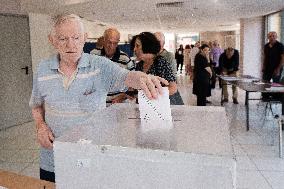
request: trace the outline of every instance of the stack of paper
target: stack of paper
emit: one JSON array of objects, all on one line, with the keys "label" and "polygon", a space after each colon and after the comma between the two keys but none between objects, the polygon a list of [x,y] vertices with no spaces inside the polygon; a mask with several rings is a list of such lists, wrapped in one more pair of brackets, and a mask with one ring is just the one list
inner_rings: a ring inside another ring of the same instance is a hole
[{"label": "stack of paper", "polygon": [[146,130],[161,129],[170,129],[173,127],[172,120],[171,111],[170,107],[169,92],[167,87],[163,87],[163,94],[159,95],[157,99],[149,100],[143,91],[139,91],[138,94],[139,108],[140,112],[141,124],[141,130],[148,131]]}]

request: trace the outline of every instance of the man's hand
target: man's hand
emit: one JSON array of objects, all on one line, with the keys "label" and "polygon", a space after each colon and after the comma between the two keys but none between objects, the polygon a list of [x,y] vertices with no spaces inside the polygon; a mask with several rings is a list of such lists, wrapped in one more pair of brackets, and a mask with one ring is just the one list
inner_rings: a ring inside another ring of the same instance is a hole
[{"label": "man's hand", "polygon": [[211,78],[213,74],[211,68],[209,67],[205,67],[205,70],[210,74],[210,78]]},{"label": "man's hand", "polygon": [[113,99],[112,100],[112,104],[117,103],[121,103],[125,100],[127,99],[126,94],[122,93],[123,94],[120,94]]},{"label": "man's hand", "polygon": [[125,83],[128,87],[131,87],[135,89],[142,89],[146,95],[149,99],[156,99],[158,95],[158,93],[162,94],[162,88],[161,83],[166,84],[164,85],[169,85],[168,81],[160,77],[151,75],[148,75],[142,72],[136,71],[132,71],[128,73]]},{"label": "man's hand", "polygon": [[53,147],[53,145],[54,137],[52,132],[45,122],[42,122],[37,125],[37,139],[39,143],[43,148],[52,149]]}]

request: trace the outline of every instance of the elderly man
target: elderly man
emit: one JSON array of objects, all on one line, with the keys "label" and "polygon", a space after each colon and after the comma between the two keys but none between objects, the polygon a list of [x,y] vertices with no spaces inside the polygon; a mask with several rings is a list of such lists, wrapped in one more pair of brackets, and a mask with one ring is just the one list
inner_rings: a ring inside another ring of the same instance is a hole
[{"label": "elderly man", "polygon": [[[220,56],[219,61],[220,73],[223,75],[235,77],[238,76],[239,64],[239,54],[238,50],[231,47],[228,47]],[[227,85],[224,81],[224,83],[222,86],[223,93],[224,97],[222,101],[224,102],[228,102],[228,92]],[[234,104],[238,104],[238,99],[237,101],[238,95],[238,91],[236,86],[234,85],[232,85],[233,97],[233,102]]]},{"label": "elderly man", "polygon": [[264,50],[264,61],[262,70],[263,72],[263,80],[268,81],[273,80],[273,82],[275,82],[279,83],[282,70],[284,63],[284,48],[283,44],[278,41],[277,40],[277,33],[272,31],[268,33],[267,37],[269,42],[265,45]]},{"label": "elderly man", "polygon": [[177,64],[173,53],[170,52],[165,49],[164,50],[165,41],[165,37],[163,33],[161,32],[158,32],[154,33],[157,39],[160,41],[161,49],[159,53],[162,57],[163,56],[170,65],[172,70],[176,77],[177,73]]},{"label": "elderly man", "polygon": [[131,87],[137,89],[142,89],[149,98],[157,98],[157,86],[159,93],[162,91],[160,81],[168,86],[168,82],[162,78],[135,71],[129,71],[114,64],[106,58],[83,53],[83,47],[87,36],[84,30],[83,23],[78,16],[72,14],[68,15],[58,16],[54,21],[53,27],[49,37],[51,43],[57,51],[58,55],[51,58],[40,63],[34,75],[33,88],[30,101],[30,105],[36,126],[38,141],[41,147],[40,152],[40,178],[44,180],[55,182],[53,151],[53,140],[58,137],[71,128],[85,121],[92,113],[105,107],[106,105],[106,97],[108,92],[121,90],[127,87]]},{"label": "elderly man", "polygon": [[[103,48],[99,50],[96,49],[90,52],[90,54],[97,54],[95,55],[103,56],[109,59],[121,67],[129,70],[133,70],[134,68],[134,64],[127,54],[119,49],[118,44],[120,40],[120,35],[119,31],[115,28],[109,28],[104,31],[104,33]],[[125,94],[123,92],[119,91],[115,91],[113,92],[108,94],[107,102],[110,103],[117,103],[122,102],[127,99]]]}]

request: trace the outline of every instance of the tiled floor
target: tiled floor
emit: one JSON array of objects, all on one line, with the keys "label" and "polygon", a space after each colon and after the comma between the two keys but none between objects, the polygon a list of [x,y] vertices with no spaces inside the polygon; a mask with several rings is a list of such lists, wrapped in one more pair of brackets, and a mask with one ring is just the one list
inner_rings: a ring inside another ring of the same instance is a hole
[{"label": "tiled floor", "polygon": [[[272,111],[265,111],[266,104],[258,101],[252,101],[250,107],[250,130],[246,132],[245,108],[244,104],[245,96],[245,92],[239,89],[239,104],[237,105],[233,104],[231,99],[229,99],[230,102],[224,105],[229,119],[231,136],[233,147],[237,161],[237,189],[284,189],[284,159],[279,159],[279,148],[278,144],[279,140],[279,132],[277,122],[271,112]],[[196,105],[196,97],[192,93],[192,84],[188,77],[189,76],[180,75],[178,79],[179,90],[187,106],[188,105]],[[221,91],[218,87],[212,91],[212,96],[208,98],[212,103],[207,105],[216,106],[220,106],[220,99]],[[274,114],[281,114],[281,105],[277,104],[271,106]],[[261,94],[255,94],[255,97],[259,96]],[[231,95],[230,87],[229,89],[229,94]]]},{"label": "tiled floor", "polygon": [[[276,122],[269,110],[265,115],[265,104],[257,101],[253,102],[250,107],[251,113],[250,118],[251,130],[246,132],[245,123],[244,91],[239,90],[239,103],[241,104],[236,105],[231,102],[225,104],[225,106],[230,123],[230,129],[233,146],[237,161],[237,189],[284,189],[284,159],[279,159],[278,140],[278,130]],[[0,132],[0,169],[8,170],[22,174],[39,178],[39,145],[36,143],[35,128],[32,122],[19,126],[10,128]],[[179,90],[183,98],[186,105],[196,105],[196,99],[192,92],[192,84],[188,77],[182,74],[178,76],[178,82]],[[208,100],[212,101],[211,106],[220,106],[220,95],[221,91],[218,87],[212,91],[212,95]],[[273,112],[281,114],[281,105],[273,105]]]}]

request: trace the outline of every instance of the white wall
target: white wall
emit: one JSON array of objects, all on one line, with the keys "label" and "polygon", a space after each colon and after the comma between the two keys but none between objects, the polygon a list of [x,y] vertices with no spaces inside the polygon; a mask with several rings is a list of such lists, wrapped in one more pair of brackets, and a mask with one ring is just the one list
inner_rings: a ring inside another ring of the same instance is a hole
[{"label": "white wall", "polygon": [[242,65],[241,69],[244,75],[252,75],[257,77],[261,77],[262,55],[263,48],[264,44],[264,18],[262,17],[257,17],[255,18],[241,19],[240,26],[240,40],[241,38],[240,45],[241,49],[240,50],[240,65]]},{"label": "white wall", "polygon": [[[55,54],[56,54],[56,52],[48,40],[48,36],[51,28],[51,16],[42,14],[29,13],[30,36],[31,48],[32,62],[33,70],[35,70],[37,65],[40,61],[49,57]],[[97,38],[101,36],[106,28],[98,25],[93,22],[87,21],[88,20],[83,20],[84,25],[87,33],[90,38]]]},{"label": "white wall", "polygon": [[16,14],[16,15],[20,14],[24,14],[21,9],[21,4],[20,0],[0,0],[0,13]]},{"label": "white wall", "polygon": [[92,22],[85,20],[83,20],[83,21],[85,28],[85,29],[88,34],[88,38],[94,39],[95,37],[96,39],[103,35],[103,33],[106,28],[107,27],[100,26],[95,23],[96,22]]},{"label": "white wall", "polygon": [[55,54],[55,52],[48,40],[48,35],[50,31],[50,21],[51,17],[47,15],[30,13],[29,15],[30,35],[31,48],[32,62],[32,66],[34,71],[37,65],[40,61],[49,57],[54,54]]},{"label": "white wall", "polygon": [[236,48],[237,48],[236,43],[236,41],[232,40],[234,41],[230,40],[228,43],[228,39],[226,42],[226,38],[233,36],[236,36],[237,31],[222,31],[218,32],[200,32],[200,41],[207,41],[205,42],[217,40],[220,45],[220,47],[224,49],[228,47],[229,46]]}]

